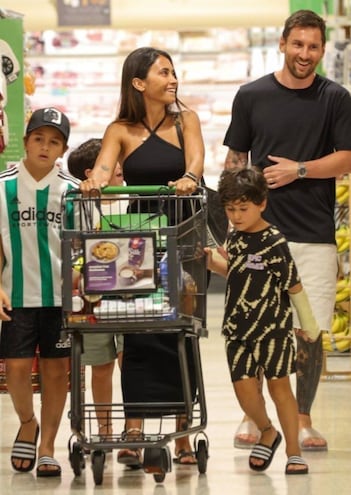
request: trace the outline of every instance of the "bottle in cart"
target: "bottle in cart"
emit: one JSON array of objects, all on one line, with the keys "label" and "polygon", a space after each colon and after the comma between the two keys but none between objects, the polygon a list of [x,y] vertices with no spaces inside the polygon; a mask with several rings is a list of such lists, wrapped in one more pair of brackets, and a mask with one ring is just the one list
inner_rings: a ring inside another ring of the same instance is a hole
[{"label": "bottle in cart", "polygon": [[138,237],[130,238],[128,245],[128,265],[131,266],[139,267],[143,264],[145,253],[145,246],[146,242],[145,238]]},{"label": "bottle in cart", "polygon": [[[160,280],[163,291],[164,289],[164,293],[165,299],[169,300],[169,293],[168,270],[168,260],[167,253],[165,253],[159,263],[159,268]],[[169,307],[169,309],[167,313],[164,317],[164,319],[172,319],[176,318],[176,308],[172,307]]]},{"label": "bottle in cart", "polygon": [[159,265],[160,279],[162,287],[167,295],[169,290],[168,283],[168,259],[167,254],[166,252],[160,261]]}]

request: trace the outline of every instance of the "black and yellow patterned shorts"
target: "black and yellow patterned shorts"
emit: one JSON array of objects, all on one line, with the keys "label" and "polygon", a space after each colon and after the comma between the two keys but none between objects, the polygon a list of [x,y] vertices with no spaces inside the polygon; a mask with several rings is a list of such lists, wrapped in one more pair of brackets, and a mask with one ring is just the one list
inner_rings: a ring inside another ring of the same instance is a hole
[{"label": "black and yellow patterned shorts", "polygon": [[296,355],[295,344],[293,339],[290,335],[282,338],[271,338],[260,341],[248,341],[230,340],[226,341],[226,350],[228,363],[232,381],[233,382],[247,378],[258,377],[259,371],[262,368],[265,377],[268,379],[275,379],[284,377],[296,372]]}]

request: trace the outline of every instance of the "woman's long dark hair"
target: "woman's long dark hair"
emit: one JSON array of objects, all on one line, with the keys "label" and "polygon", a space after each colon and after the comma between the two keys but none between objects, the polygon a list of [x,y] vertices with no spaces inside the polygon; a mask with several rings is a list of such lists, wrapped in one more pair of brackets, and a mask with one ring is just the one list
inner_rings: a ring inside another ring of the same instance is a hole
[{"label": "woman's long dark hair", "polygon": [[[151,47],[141,47],[131,52],[124,61],[122,72],[121,89],[120,102],[118,115],[115,121],[123,121],[134,124],[142,121],[146,117],[146,112],[142,93],[135,88],[132,83],[133,78],[146,79],[150,67],[154,64],[158,57],[162,56],[168,59],[174,68],[171,56],[165,51]],[[179,112],[184,106],[176,96],[175,106]],[[173,113],[171,105],[165,109],[167,113]]]}]

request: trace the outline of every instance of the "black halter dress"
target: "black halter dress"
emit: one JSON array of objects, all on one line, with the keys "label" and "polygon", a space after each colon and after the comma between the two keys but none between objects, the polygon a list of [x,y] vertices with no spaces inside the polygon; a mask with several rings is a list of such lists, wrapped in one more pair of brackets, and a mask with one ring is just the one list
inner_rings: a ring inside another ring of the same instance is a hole
[{"label": "black halter dress", "polygon": [[[124,402],[183,402],[183,397],[177,347],[177,334],[144,334],[129,334],[124,336],[124,346],[122,372],[122,390]],[[140,146],[127,157],[123,165],[123,174],[127,185],[167,185],[169,180],[178,180],[185,172],[185,160],[183,150],[159,137],[156,133],[157,129],[162,125],[164,119],[152,130],[144,123],[150,134]],[[192,376],[193,362],[190,345],[188,355],[190,372]],[[126,417],[140,417],[140,414],[129,412],[127,408]]]}]

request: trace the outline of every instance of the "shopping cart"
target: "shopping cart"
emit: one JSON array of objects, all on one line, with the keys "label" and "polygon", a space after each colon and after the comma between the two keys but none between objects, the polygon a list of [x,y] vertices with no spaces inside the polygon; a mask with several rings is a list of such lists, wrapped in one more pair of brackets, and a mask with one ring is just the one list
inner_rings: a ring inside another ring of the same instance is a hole
[{"label": "shopping cart", "polygon": [[[102,192],[93,191],[87,196],[76,190],[66,193],[62,200],[62,254],[63,334],[71,337],[71,392],[70,417],[72,434],[68,445],[70,463],[75,475],[79,476],[85,466],[86,453],[90,452],[95,485],[102,484],[106,450],[143,448],[143,470],[154,475],[155,482],[162,482],[173,465],[168,444],[171,440],[194,433],[194,448],[200,473],[206,472],[208,455],[208,439],[205,432],[207,417],[200,353],[199,338],[207,336],[206,313],[207,270],[203,248],[206,243],[206,219],[207,215],[206,192],[200,189],[191,196],[177,196],[172,188],[161,186],[106,187]],[[97,404],[85,402],[81,381],[81,355],[83,351],[83,334],[98,333],[130,334],[172,333],[177,335],[179,363],[183,394],[182,401],[98,404],[100,422],[102,412],[106,407],[106,424],[112,421],[114,433],[103,438],[98,435]],[[129,439],[124,431],[126,413],[143,419],[142,435]],[[181,416],[183,424],[183,431],[175,431],[175,418]],[[194,360],[190,371],[188,353],[189,344]]]}]

